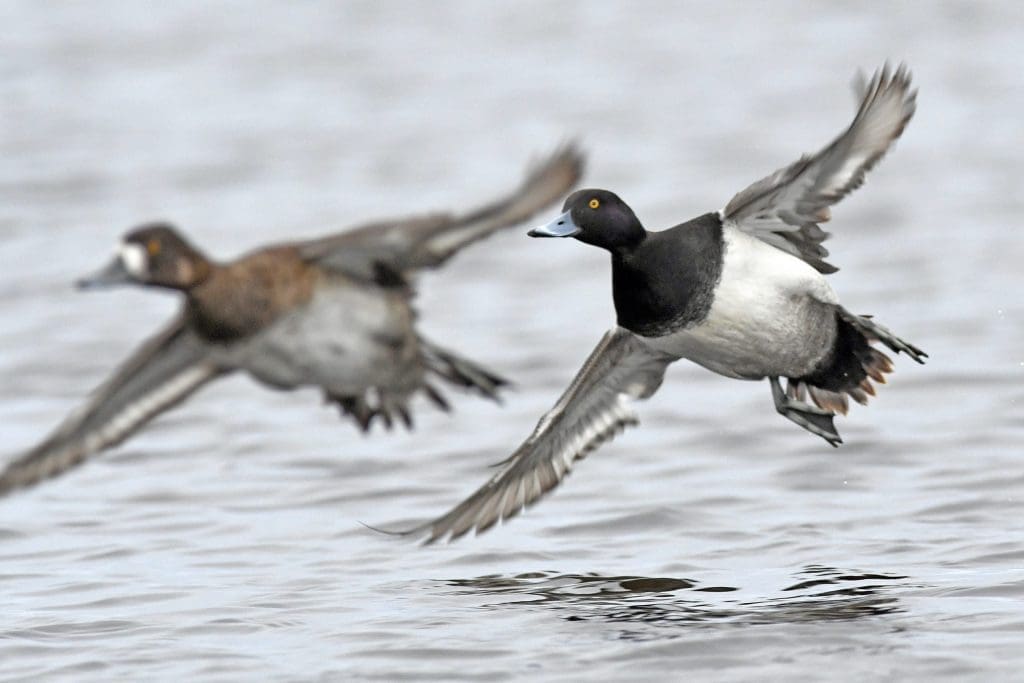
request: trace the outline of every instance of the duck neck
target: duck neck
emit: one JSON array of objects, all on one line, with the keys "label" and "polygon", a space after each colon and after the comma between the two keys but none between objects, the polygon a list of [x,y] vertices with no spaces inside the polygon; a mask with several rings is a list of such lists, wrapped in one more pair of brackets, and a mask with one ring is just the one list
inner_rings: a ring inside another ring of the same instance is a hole
[{"label": "duck neck", "polygon": [[648,236],[647,232],[636,216],[628,206],[623,205],[606,209],[608,213],[602,217],[599,230],[582,223],[584,230],[576,236],[578,240],[607,250],[614,256],[627,256],[635,251],[644,243]]},{"label": "duck neck", "polygon": [[644,244],[647,240],[649,235],[645,229],[637,222],[635,229],[621,232],[617,235],[617,239],[612,243],[605,247],[612,255],[613,260],[616,259],[624,261],[630,259]]},{"label": "duck neck", "polygon": [[245,288],[246,283],[236,281],[231,268],[203,260],[201,268],[197,269],[196,278],[189,285],[181,288],[186,298],[186,313],[196,331],[208,341],[221,342],[233,341],[245,335],[246,324],[240,319],[238,307],[239,299],[250,293]]},{"label": "duck neck", "polygon": [[721,222],[715,214],[707,214],[670,230],[648,234],[644,241],[630,252],[620,251],[612,254],[613,292],[618,320],[621,326],[644,336],[661,336],[698,323],[709,314],[715,287],[722,274],[724,250]]},{"label": "duck neck", "polygon": [[199,251],[192,249],[177,257],[172,263],[161,266],[160,270],[143,283],[148,286],[179,291],[188,296],[195,290],[202,287],[213,277],[218,266],[209,260]]},{"label": "duck neck", "polygon": [[183,281],[187,283],[182,289],[187,293],[207,283],[214,275],[218,268],[218,265],[208,259],[201,253],[196,253],[195,258],[191,259],[188,264],[184,267],[187,272],[184,273]]}]

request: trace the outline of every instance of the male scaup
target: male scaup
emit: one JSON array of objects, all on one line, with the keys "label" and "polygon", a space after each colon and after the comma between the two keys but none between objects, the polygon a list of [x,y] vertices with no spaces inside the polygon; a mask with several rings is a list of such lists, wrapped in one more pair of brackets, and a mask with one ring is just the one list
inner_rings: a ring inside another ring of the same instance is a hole
[{"label": "male scaup", "polygon": [[850,128],[817,154],[804,157],[738,193],[722,211],[707,214],[661,232],[647,232],[625,201],[607,190],[585,189],[569,195],[560,217],[528,234],[539,237],[573,237],[611,252],[614,301],[618,326],[606,334],[560,399],[492,479],[449,513],[408,533],[426,535],[429,543],[446,536],[457,538],[474,528],[479,533],[514,515],[557,485],[579,459],[637,419],[631,400],[649,398],[660,386],[667,366],[684,357],[727,377],[752,380],[769,379],[776,411],[835,446],[842,442],[832,422],[835,412],[847,413],[847,396],[863,404],[892,368],[890,358],[869,344],[876,341],[921,363],[926,355],[868,317],[855,315],[844,308],[823,276],[837,269],[823,260],[829,254],[820,244],[828,236],[817,224],[829,220],[829,207],[861,184],[865,175],[900,135],[916,108],[908,70],[902,66],[892,73],[886,65],[859,92],[861,103]]},{"label": "male scaup", "polygon": [[325,238],[264,248],[229,263],[214,263],[168,224],[146,224],[126,234],[110,266],[79,283],[82,288],[128,283],[178,290],[184,295],[184,306],[173,322],[134,353],[93,395],[85,405],[70,415],[47,439],[10,463],[0,475],[0,494],[60,473],[99,451],[120,443],[157,415],[179,403],[208,381],[239,369],[277,390],[316,385],[366,432],[377,417],[390,429],[395,416],[411,429],[410,398],[421,391],[439,407],[448,411],[448,403],[434,384],[437,379],[494,398],[506,381],[491,371],[423,338],[416,330],[411,279],[420,270],[440,266],[462,248],[499,230],[523,222],[573,187],[582,173],[584,155],[571,145],[559,150],[531,171],[513,194],[461,216],[438,214],[378,222]]}]

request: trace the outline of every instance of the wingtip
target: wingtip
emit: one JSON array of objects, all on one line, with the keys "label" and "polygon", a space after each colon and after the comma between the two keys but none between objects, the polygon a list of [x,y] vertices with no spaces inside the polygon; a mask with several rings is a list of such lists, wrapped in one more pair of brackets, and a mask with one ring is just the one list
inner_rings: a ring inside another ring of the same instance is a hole
[{"label": "wingtip", "polygon": [[356,520],[360,525],[369,530],[379,534],[394,538],[401,538],[405,539],[424,534],[430,525],[421,525],[410,529],[400,530],[392,530],[381,528],[359,520]]},{"label": "wingtip", "polygon": [[8,478],[6,471],[0,474],[0,498],[4,498],[10,496],[15,491],[24,487],[11,480],[10,476]]},{"label": "wingtip", "polygon": [[555,182],[561,189],[562,193],[566,193],[578,184],[585,171],[587,158],[585,152],[576,138],[567,138],[554,148],[552,152],[545,156],[533,161],[530,165],[526,186],[531,185],[542,178],[547,182]]},{"label": "wingtip", "polygon": [[428,521],[408,529],[392,530],[379,527],[357,520],[360,525],[371,531],[391,538],[416,542],[419,547],[426,547],[441,544],[446,544],[459,538],[467,533],[472,527],[455,534],[449,529],[445,528],[437,531],[437,520]]},{"label": "wingtip", "polygon": [[47,440],[35,448],[8,462],[0,472],[0,498],[6,497],[17,491],[23,491],[62,474],[69,469],[78,465],[85,459],[86,453],[62,448],[54,448],[51,440]]},{"label": "wingtip", "polygon": [[858,70],[854,78],[853,87],[855,95],[862,106],[867,104],[890,92],[900,93],[905,113],[905,120],[909,120],[916,108],[917,89],[912,87],[913,81],[913,75],[907,63],[900,61],[894,69],[887,59],[880,68],[875,70],[869,80],[863,70]]}]

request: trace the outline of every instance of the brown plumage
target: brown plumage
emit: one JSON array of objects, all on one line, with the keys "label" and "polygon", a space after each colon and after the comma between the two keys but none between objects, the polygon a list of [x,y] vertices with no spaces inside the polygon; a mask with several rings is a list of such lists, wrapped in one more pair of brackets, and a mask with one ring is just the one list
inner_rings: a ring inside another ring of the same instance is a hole
[{"label": "brown plumage", "polygon": [[436,386],[443,383],[493,399],[507,382],[501,376],[424,338],[416,329],[412,304],[415,277],[420,270],[438,267],[464,247],[526,219],[566,193],[577,182],[583,167],[583,156],[572,144],[558,150],[531,170],[520,185],[504,197],[461,215],[444,213],[379,221],[339,235],[267,247],[225,264],[208,258],[169,224],[151,222],[124,236],[117,256],[107,268],[80,283],[84,287],[129,283],[171,289],[183,294],[182,312],[161,332],[142,346],[43,442],[12,460],[0,474],[0,494],[58,474],[129,437],[153,418],[181,402],[206,383],[230,372],[243,371],[269,387],[280,389],[316,386],[365,432],[377,419],[389,429],[396,421],[412,428],[411,398],[420,393],[444,411],[450,406]]},{"label": "brown plumage", "polygon": [[204,279],[185,291],[186,297],[185,314],[194,328],[204,339],[223,342],[243,337],[266,328],[286,312],[295,310],[310,302],[316,287],[325,279],[325,274],[319,267],[312,267],[301,258],[297,248],[288,246],[265,249],[223,265],[206,262],[208,274]]}]

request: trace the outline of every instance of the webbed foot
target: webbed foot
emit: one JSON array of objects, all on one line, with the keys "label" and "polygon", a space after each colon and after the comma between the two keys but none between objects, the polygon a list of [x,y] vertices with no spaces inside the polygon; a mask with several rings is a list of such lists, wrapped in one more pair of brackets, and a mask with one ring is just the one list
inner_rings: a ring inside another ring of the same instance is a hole
[{"label": "webbed foot", "polygon": [[770,377],[772,393],[776,408],[779,413],[811,433],[819,436],[827,441],[832,447],[837,447],[843,442],[835,427],[833,421],[835,414],[786,395],[782,388],[778,377]]}]

